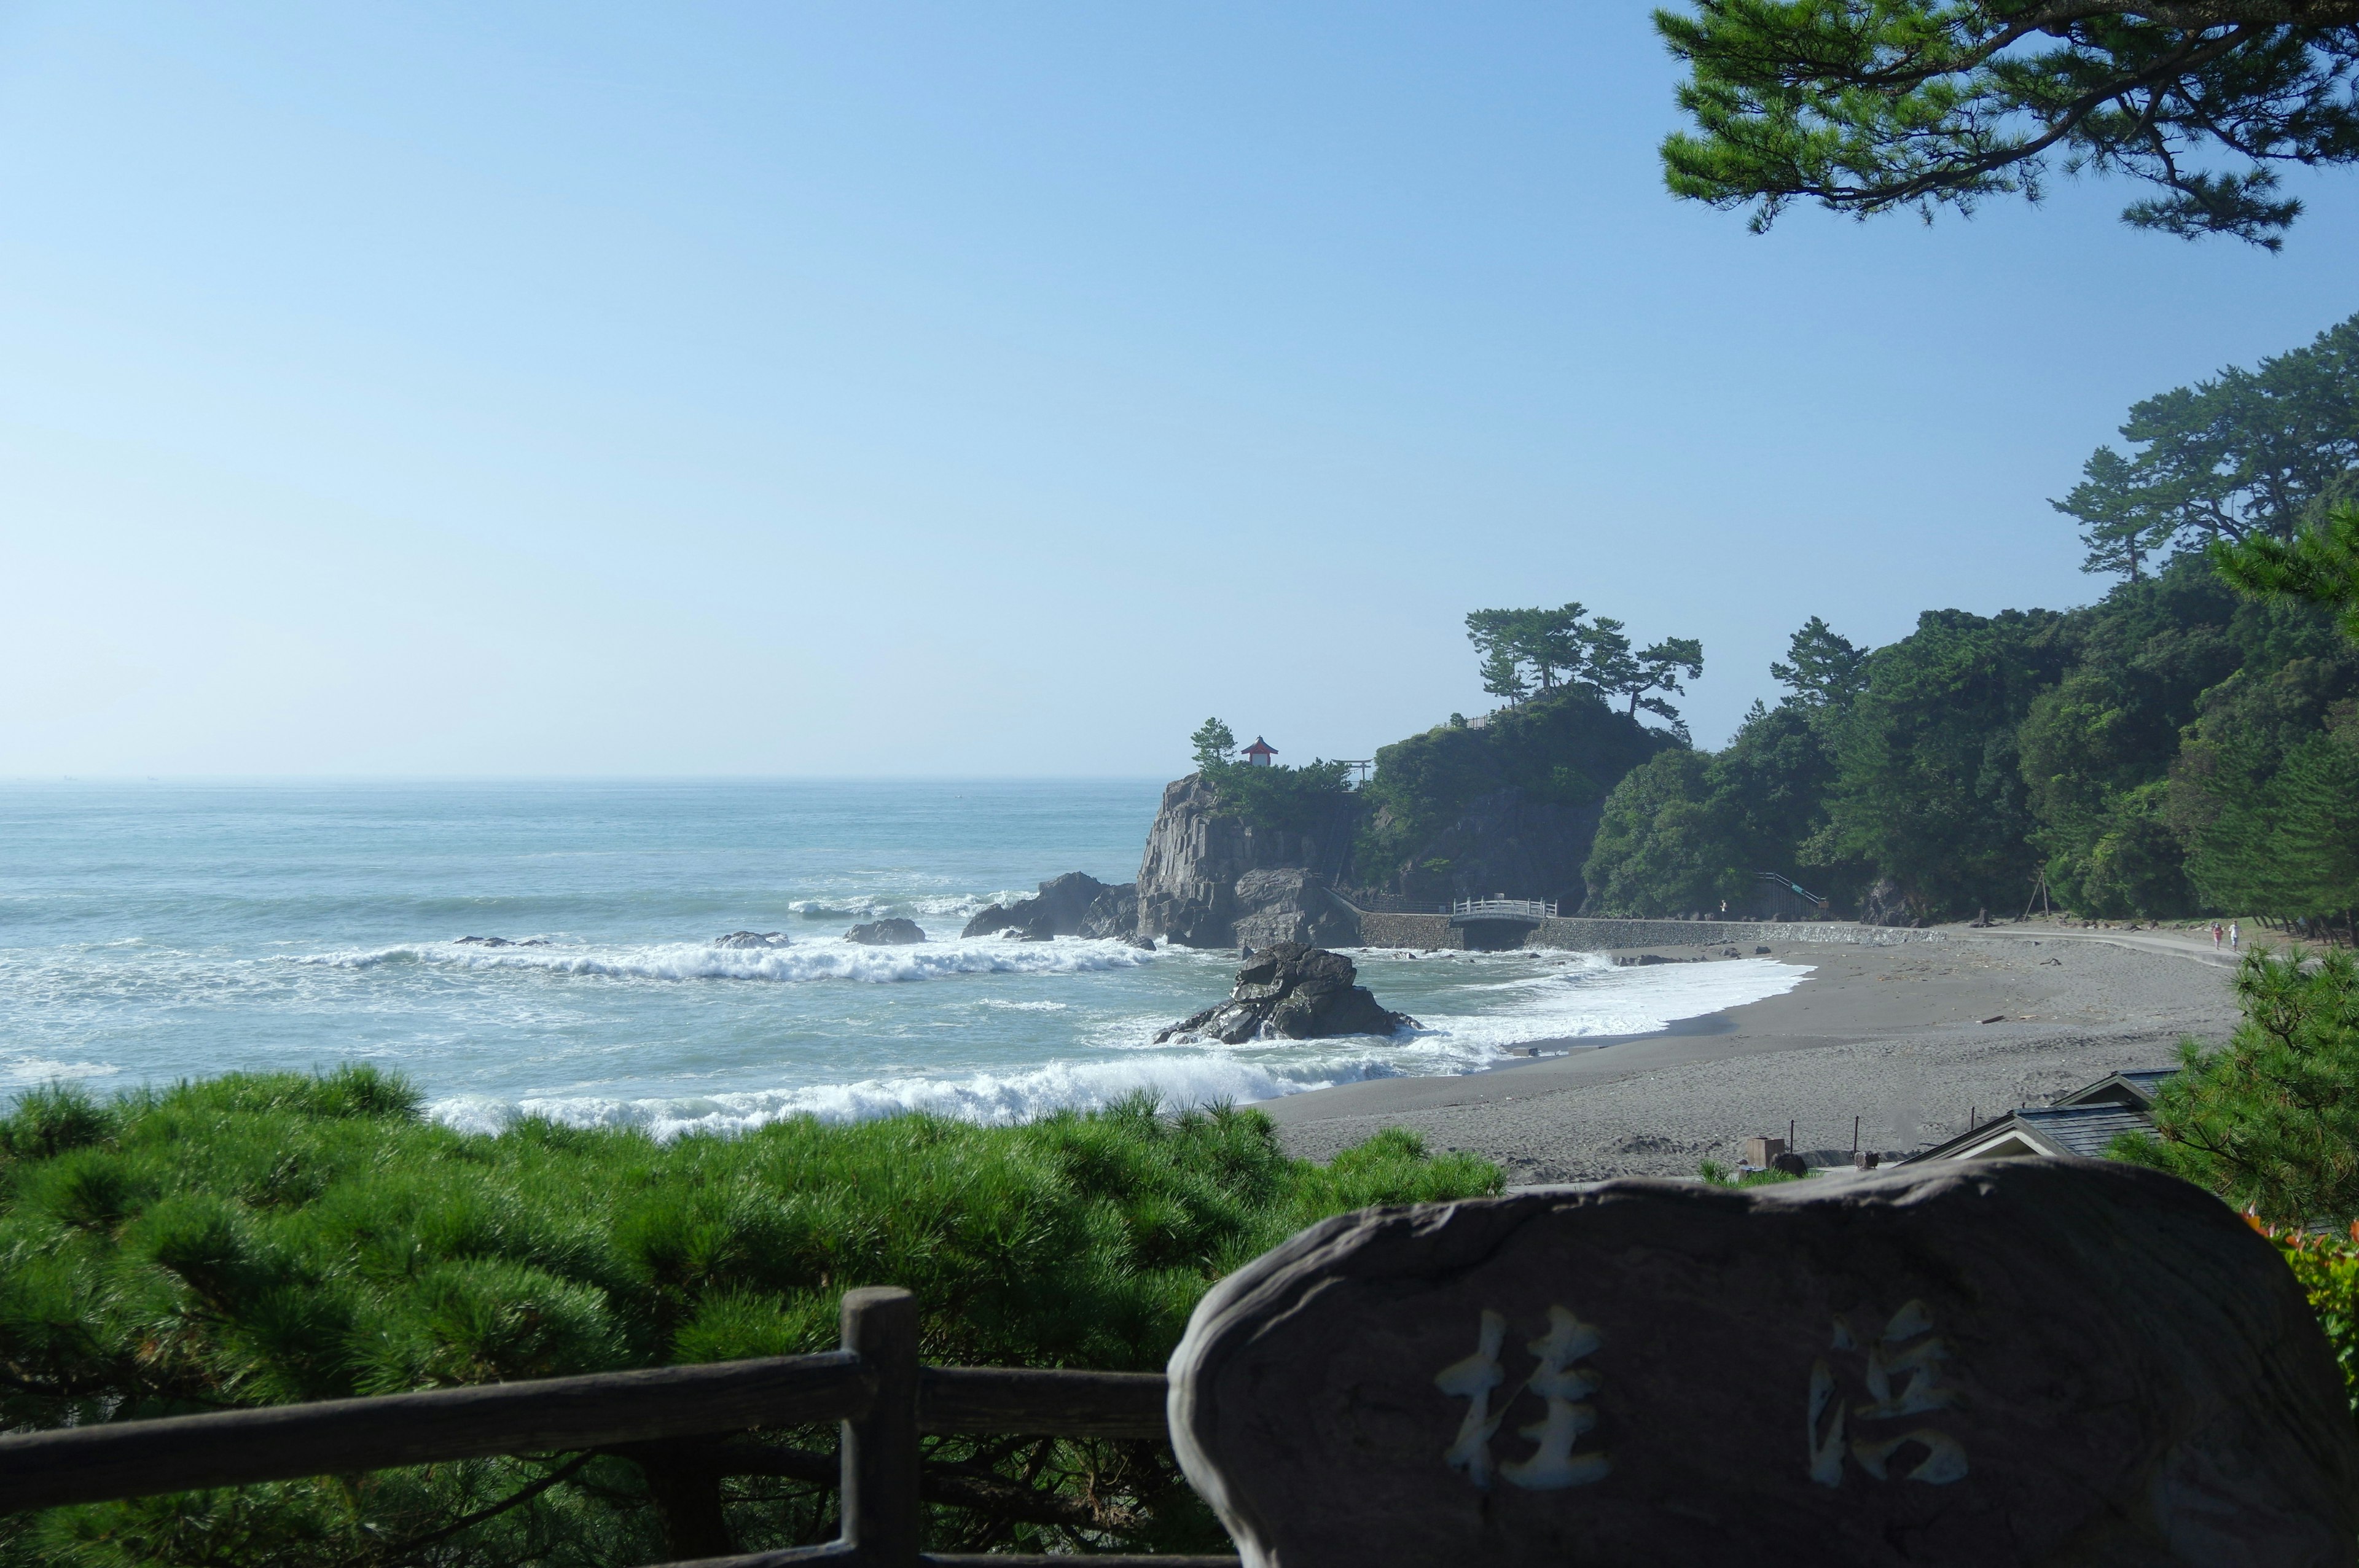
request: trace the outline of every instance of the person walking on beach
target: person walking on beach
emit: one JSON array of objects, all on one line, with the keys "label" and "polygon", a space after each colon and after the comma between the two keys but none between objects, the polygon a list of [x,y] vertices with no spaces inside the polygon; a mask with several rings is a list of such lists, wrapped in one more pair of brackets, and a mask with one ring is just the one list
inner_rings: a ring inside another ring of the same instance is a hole
[{"label": "person walking on beach", "polygon": [[2211,925],[2211,934],[2215,951],[2219,950],[2222,946],[2223,932],[2219,923],[2215,922]]},{"label": "person walking on beach", "polygon": [[2229,946],[2232,951],[2237,950],[2240,939],[2240,928],[2238,923],[2231,922],[2228,930]]}]

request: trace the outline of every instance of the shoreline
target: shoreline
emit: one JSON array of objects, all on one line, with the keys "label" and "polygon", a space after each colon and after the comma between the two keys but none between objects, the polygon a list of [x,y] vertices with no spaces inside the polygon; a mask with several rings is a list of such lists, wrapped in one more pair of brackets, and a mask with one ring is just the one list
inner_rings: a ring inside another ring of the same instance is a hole
[{"label": "shoreline", "polygon": [[1689,1175],[1704,1158],[1734,1163],[1747,1135],[1785,1136],[1789,1120],[1803,1152],[1848,1153],[1856,1116],[1860,1146],[1894,1158],[1964,1130],[1970,1119],[2038,1102],[2121,1068],[2172,1065],[2182,1035],[2223,1039],[2238,1017],[2228,983],[2234,959],[2169,934],[1949,927],[1908,944],[1774,942],[1769,957],[1811,969],[1792,990],[1638,1035],[1535,1042],[1545,1054],[1456,1077],[1371,1079],[1262,1102],[1289,1154],[1321,1159],[1388,1126],[1420,1131],[1433,1149],[1475,1152],[1502,1165],[1512,1183],[1585,1181],[1617,1175]]}]

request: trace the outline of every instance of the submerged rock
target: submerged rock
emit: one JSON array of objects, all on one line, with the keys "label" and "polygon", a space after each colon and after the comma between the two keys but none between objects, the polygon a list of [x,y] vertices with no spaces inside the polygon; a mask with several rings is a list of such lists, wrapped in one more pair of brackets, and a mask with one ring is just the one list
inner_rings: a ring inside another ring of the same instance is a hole
[{"label": "submerged rock", "polygon": [[1356,967],[1339,953],[1285,940],[1260,950],[1237,970],[1232,997],[1157,1033],[1156,1044],[1193,1035],[1234,1044],[1266,1036],[1298,1039],[1354,1034],[1387,1035],[1418,1022],[1407,1015],[1383,1008],[1366,988],[1355,985]]},{"label": "submerged rock", "polygon": [[714,938],[710,946],[723,949],[745,949],[782,947],[789,945],[789,938],[781,932],[759,933],[748,930],[738,930]]},{"label": "submerged rock", "polygon": [[928,941],[926,933],[912,921],[904,917],[889,917],[855,925],[846,935],[844,940],[865,945],[908,945]]},{"label": "submerged rock", "polygon": [[469,945],[495,948],[519,947],[541,947],[553,945],[548,940],[537,938],[516,940],[496,936],[466,935],[456,939],[454,945]]}]

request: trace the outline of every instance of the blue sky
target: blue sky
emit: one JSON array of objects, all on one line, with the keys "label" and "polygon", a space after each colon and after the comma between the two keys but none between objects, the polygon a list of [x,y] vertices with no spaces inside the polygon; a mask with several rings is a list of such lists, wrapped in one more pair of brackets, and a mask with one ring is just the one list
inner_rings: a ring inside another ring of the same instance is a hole
[{"label": "blue sky", "polygon": [[2048,508],[2138,396],[2297,344],[2359,308],[2359,176],[2297,180],[2312,208],[2280,256],[2125,231],[2119,183],[2060,181],[2049,202],[1924,226],[1794,212],[1769,235],[1662,193],[1653,145],[1673,124],[1673,70],[1636,5],[38,5],[0,11],[0,774],[1156,774],[1181,771],[1188,731],[1209,712],[1300,759],[1353,755],[1483,701],[1460,621],[1473,607],[1582,600],[1646,637],[1700,636],[1709,665],[1688,706],[1700,741],[1720,742],[1809,614],[1870,643],[1905,634],[1920,609],[2071,604],[2094,595],[2069,524]]}]

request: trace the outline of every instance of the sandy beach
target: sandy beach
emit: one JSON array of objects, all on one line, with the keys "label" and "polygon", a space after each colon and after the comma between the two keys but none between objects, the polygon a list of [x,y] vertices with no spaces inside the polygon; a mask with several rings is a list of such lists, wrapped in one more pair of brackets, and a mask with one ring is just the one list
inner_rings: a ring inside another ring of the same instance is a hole
[{"label": "sandy beach", "polygon": [[[1887,946],[1864,943],[1770,943],[1771,957],[1811,971],[1791,992],[1649,1034],[1600,1045],[1592,1041],[1553,1043],[1539,1059],[1471,1076],[1369,1081],[1263,1103],[1290,1153],[1321,1159],[1389,1125],[1415,1128],[1432,1148],[1473,1151],[1501,1164],[1512,1183],[1581,1181],[1631,1174],[1686,1175],[1707,1157],[1734,1163],[1747,1135],[1793,1133],[1805,1154],[1848,1155],[1857,1117],[1860,1146],[1893,1158],[1967,1130],[1968,1119],[2038,1103],[2116,1069],[2171,1065],[2182,1035],[2222,1040],[2235,1022],[2230,957],[2178,933],[2083,932],[2026,925],[1986,931],[1951,926]],[[1683,958],[1695,949],[1634,949]]]}]

